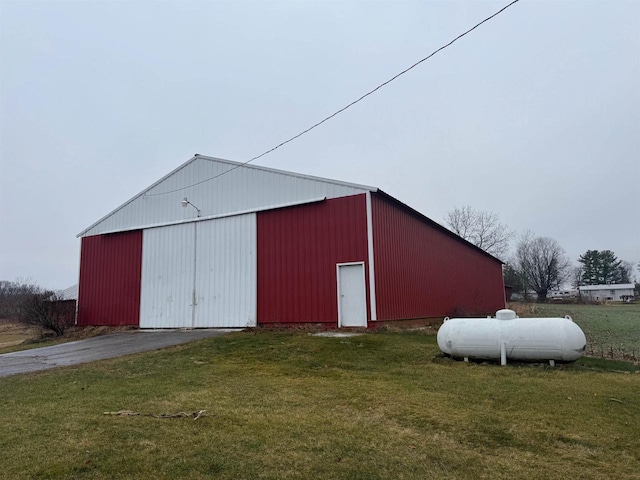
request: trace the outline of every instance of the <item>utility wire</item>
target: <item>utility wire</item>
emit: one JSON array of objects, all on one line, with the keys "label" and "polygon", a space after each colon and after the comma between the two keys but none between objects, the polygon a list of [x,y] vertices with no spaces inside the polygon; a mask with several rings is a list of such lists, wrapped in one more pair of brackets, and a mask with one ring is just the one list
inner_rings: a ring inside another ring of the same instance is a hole
[{"label": "utility wire", "polygon": [[513,5],[521,0],[514,0],[490,16],[486,18],[452,40],[410,66],[374,88],[350,103],[301,132],[258,155],[225,171],[204,180],[179,188],[159,193],[151,194],[145,194],[145,196],[157,196],[169,194],[207,182],[220,177],[236,169],[244,166],[264,156],[289,143],[321,125],[364,99],[432,57],[441,51],[445,49],[483,24],[489,21]]}]

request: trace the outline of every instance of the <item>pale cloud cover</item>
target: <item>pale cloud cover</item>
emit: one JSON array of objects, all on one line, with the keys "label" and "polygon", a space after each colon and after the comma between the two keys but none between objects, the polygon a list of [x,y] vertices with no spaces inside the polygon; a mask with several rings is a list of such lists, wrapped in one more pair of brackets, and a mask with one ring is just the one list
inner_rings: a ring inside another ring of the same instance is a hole
[{"label": "pale cloud cover", "polygon": [[[80,248],[76,234],[196,153],[244,161],[304,129],[416,61],[508,3],[492,2],[39,2],[0,2],[0,280],[29,276],[44,286],[61,289],[77,281]],[[377,186],[439,222],[455,206],[469,205],[496,213],[513,229],[556,238],[573,260],[587,249],[612,249],[622,260],[640,261],[640,2],[542,2],[523,0],[440,54],[330,122],[257,162],[261,165]]]}]

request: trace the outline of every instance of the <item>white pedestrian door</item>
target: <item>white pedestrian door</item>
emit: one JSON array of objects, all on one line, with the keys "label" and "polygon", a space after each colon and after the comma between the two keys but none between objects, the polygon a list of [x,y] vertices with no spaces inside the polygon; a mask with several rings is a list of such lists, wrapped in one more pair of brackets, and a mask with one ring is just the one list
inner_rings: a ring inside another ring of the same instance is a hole
[{"label": "white pedestrian door", "polygon": [[366,297],[364,267],[364,263],[353,263],[351,264],[338,264],[337,269],[338,293],[338,305],[339,327],[367,327]]}]

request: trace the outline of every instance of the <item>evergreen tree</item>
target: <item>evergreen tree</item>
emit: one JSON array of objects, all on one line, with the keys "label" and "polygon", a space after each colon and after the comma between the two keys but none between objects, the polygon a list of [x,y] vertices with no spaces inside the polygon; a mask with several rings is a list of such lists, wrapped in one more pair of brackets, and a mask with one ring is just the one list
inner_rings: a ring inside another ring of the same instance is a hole
[{"label": "evergreen tree", "polygon": [[628,282],[628,274],[624,266],[622,261],[617,259],[613,251],[607,250],[600,251],[594,250],[589,250],[579,257],[578,261],[582,266],[581,285],[615,284]]},{"label": "evergreen tree", "polygon": [[579,257],[578,261],[582,266],[581,285],[592,285],[599,284],[598,278],[600,267],[600,258],[598,250],[587,250],[587,252]]},{"label": "evergreen tree", "polygon": [[600,284],[612,284],[621,283],[620,267],[622,266],[622,261],[617,259],[617,258],[613,252],[609,250],[605,250],[600,252],[601,275],[600,280]]}]

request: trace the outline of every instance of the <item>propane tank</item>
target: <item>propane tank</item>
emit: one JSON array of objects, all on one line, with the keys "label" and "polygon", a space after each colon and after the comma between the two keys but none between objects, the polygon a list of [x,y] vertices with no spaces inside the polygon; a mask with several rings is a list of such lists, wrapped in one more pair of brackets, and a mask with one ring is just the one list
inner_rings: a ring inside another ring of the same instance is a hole
[{"label": "propane tank", "polygon": [[437,338],[438,345],[442,352],[455,358],[500,360],[502,365],[506,364],[508,359],[519,361],[548,361],[552,364],[556,361],[571,362],[581,357],[586,349],[586,338],[582,330],[568,315],[563,318],[518,318],[513,310],[504,309],[496,312],[495,318],[446,318],[438,331]]}]

